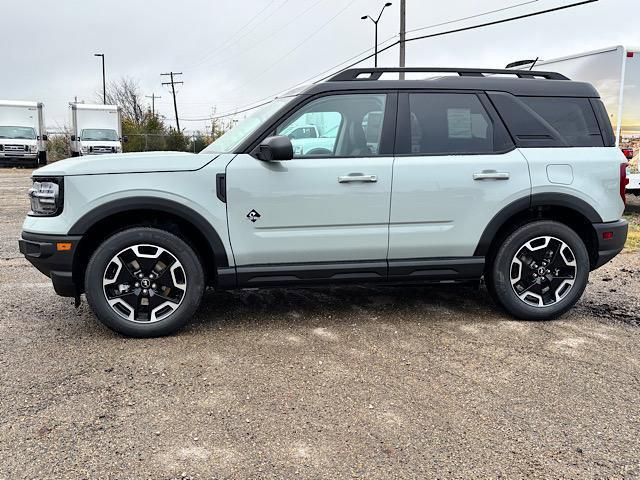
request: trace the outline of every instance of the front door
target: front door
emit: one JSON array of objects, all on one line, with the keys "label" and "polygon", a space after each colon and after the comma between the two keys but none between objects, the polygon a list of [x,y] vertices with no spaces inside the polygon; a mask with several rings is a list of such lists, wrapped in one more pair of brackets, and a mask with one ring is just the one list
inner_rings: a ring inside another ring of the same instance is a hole
[{"label": "front door", "polygon": [[[312,277],[340,278],[370,269],[373,275],[386,276],[386,264],[393,156],[393,136],[395,116],[396,95],[381,93],[358,93],[354,94],[332,94],[309,100],[271,132],[278,135],[296,131],[298,125],[317,131],[317,137],[293,138],[294,160],[278,162],[263,162],[248,154],[238,154],[227,167],[227,207],[230,238],[241,284],[243,271],[251,270],[250,277],[257,283],[261,281],[257,272],[276,273],[284,280],[300,281],[300,271],[313,271]],[[376,121],[382,115],[384,122]],[[391,136],[382,133],[391,131]]]}]

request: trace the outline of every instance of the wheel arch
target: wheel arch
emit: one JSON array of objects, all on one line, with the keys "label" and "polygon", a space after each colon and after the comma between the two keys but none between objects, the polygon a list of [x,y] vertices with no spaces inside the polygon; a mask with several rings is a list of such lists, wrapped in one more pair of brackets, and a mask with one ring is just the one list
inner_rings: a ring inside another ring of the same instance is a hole
[{"label": "wheel arch", "polygon": [[595,231],[593,224],[602,222],[602,218],[593,207],[583,200],[567,194],[553,193],[541,193],[527,197],[521,198],[509,204],[494,216],[485,229],[475,249],[474,256],[481,256],[488,257],[487,265],[491,264],[490,258],[505,237],[524,224],[538,220],[554,220],[565,224],[574,230],[584,242],[590,257],[591,267],[595,268],[598,252],[598,245]]},{"label": "wheel arch", "polygon": [[106,236],[136,226],[148,226],[166,229],[183,237],[190,242],[202,259],[204,269],[210,283],[216,280],[216,269],[230,267],[226,249],[219,235],[212,225],[202,215],[190,208],[174,201],[155,197],[136,197],[116,200],[106,203],[90,211],[80,218],[69,230],[69,235],[78,235],[82,237],[74,256],[73,275],[77,285],[82,289],[84,281],[84,271],[90,257]]}]

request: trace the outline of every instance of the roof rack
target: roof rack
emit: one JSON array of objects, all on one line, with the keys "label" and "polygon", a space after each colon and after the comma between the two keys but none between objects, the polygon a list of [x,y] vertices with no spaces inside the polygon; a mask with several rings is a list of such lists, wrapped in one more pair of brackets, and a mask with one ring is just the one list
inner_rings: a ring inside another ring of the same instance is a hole
[{"label": "roof rack", "polygon": [[512,75],[521,78],[543,78],[549,80],[570,80],[561,74],[555,72],[539,71],[531,71],[496,69],[451,68],[356,68],[345,70],[328,79],[328,81],[364,81],[379,80],[383,73],[427,73],[431,72],[446,73],[456,73],[460,76],[469,77],[485,77],[485,74],[492,75]]}]

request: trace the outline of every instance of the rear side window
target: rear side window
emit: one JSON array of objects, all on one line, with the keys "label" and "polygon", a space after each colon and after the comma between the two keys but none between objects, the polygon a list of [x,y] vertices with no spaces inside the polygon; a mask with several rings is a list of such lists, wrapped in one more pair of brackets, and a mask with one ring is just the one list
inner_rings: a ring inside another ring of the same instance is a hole
[{"label": "rear side window", "polygon": [[491,119],[476,94],[440,93],[416,93],[409,95],[409,102],[411,133],[411,154],[461,154],[490,153],[494,151],[494,127]]},{"label": "rear side window", "polygon": [[544,97],[517,97],[522,101],[554,128],[570,147],[593,147],[604,146],[599,126],[591,104],[587,98]]}]

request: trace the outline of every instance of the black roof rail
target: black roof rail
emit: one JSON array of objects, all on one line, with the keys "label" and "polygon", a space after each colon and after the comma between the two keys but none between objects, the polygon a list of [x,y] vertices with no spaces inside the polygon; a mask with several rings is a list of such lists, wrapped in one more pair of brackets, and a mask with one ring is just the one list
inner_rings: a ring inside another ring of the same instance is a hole
[{"label": "black roof rail", "polygon": [[550,80],[570,80],[561,74],[555,72],[519,70],[493,69],[455,68],[413,68],[388,68],[362,68],[348,69],[340,72],[327,80],[330,81],[364,81],[379,80],[383,73],[398,73],[402,72],[409,73],[456,73],[460,76],[485,77],[485,74],[494,75],[498,74],[505,75],[511,75],[521,78],[542,78]]}]

